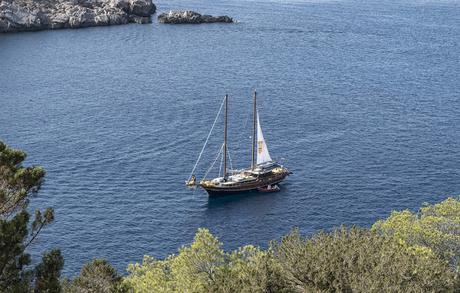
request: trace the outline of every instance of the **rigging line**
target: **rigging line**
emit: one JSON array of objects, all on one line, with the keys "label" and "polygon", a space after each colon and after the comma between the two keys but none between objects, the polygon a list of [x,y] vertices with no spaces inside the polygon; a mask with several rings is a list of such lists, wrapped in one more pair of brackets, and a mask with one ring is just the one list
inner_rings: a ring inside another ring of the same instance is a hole
[{"label": "rigging line", "polygon": [[249,109],[246,114],[246,118],[242,128],[241,127],[242,131],[240,133],[238,138],[237,139],[237,147],[240,147],[242,143],[243,139],[245,136],[245,131],[250,117],[251,112]]},{"label": "rigging line", "polygon": [[214,161],[210,167],[205,174],[203,178],[203,180],[205,179],[208,174],[211,170],[218,159],[223,149],[223,145],[224,147],[223,143]]},{"label": "rigging line", "polygon": [[221,170],[223,162],[224,156],[222,153],[220,164],[218,171],[218,177],[222,177],[220,176],[221,174]]},{"label": "rigging line", "polygon": [[231,170],[233,175],[233,169],[232,162],[229,150],[228,152],[228,156],[230,165],[230,172]]},{"label": "rigging line", "polygon": [[207,137],[196,162],[189,177],[189,182],[191,179],[191,178],[195,171],[197,167],[203,153],[211,135],[214,128],[222,110],[224,104],[225,98],[224,98],[220,106],[219,110],[213,123],[210,131]]},{"label": "rigging line", "polygon": [[[251,111],[247,111],[245,120],[243,125],[242,130],[237,137],[236,141],[237,143],[236,144],[237,148],[235,152],[238,154],[241,150],[240,145],[241,147],[241,143],[245,137],[245,131],[248,124],[249,119],[251,115]],[[229,160],[230,164],[230,169],[233,170],[232,160],[231,160],[229,148],[230,149],[232,148],[228,146],[230,143],[227,142],[227,150]]]}]

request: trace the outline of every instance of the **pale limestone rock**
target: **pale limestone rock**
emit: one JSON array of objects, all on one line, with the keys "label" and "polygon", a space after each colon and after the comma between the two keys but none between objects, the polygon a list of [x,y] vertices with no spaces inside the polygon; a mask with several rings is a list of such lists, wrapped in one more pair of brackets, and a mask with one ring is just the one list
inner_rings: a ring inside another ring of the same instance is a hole
[{"label": "pale limestone rock", "polygon": [[147,23],[151,21],[150,15],[155,12],[156,8],[151,0],[39,0],[0,0],[0,32],[11,32],[50,29],[69,28],[76,28],[92,26],[107,25],[125,24],[129,22],[142,23]]}]

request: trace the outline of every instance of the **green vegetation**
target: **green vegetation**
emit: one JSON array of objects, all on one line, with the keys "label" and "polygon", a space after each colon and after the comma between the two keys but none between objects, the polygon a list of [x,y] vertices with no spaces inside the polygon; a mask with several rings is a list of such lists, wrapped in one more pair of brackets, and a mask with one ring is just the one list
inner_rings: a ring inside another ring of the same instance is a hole
[{"label": "green vegetation", "polygon": [[54,220],[53,210],[36,211],[33,222],[29,224],[29,215],[26,210],[30,197],[38,191],[45,173],[41,167],[22,167],[25,153],[10,148],[0,141],[0,292],[224,292],[460,292],[460,198],[451,198],[434,205],[425,205],[416,213],[408,211],[393,212],[388,219],[376,222],[371,229],[341,227],[329,232],[320,232],[310,237],[303,237],[296,228],[278,241],[272,241],[266,250],[250,245],[228,252],[222,250],[222,243],[206,229],[199,229],[192,244],[180,248],[177,254],[160,260],[146,255],[142,262],[129,265],[127,275],[123,278],[108,261],[97,259],[83,266],[80,274],[72,279],[61,280],[60,275],[64,262],[59,250],[44,253],[42,260],[34,269],[29,266],[31,261],[26,249],[42,229]]},{"label": "green vegetation", "polygon": [[373,225],[372,230],[377,231],[384,235],[394,237],[401,243],[414,251],[429,255],[433,254],[446,261],[455,269],[457,273],[460,273],[460,199],[449,198],[439,204],[431,205],[427,205],[421,208],[418,213],[413,213],[408,210],[397,212],[393,212],[388,219],[379,221]]},{"label": "green vegetation", "polygon": [[60,292],[59,276],[64,261],[58,249],[44,254],[42,262],[34,268],[28,268],[31,262],[30,255],[24,251],[31,245],[42,229],[54,220],[54,214],[52,208],[44,211],[37,210],[33,221],[29,228],[30,215],[26,210],[30,198],[39,190],[45,174],[42,167],[23,167],[22,163],[27,156],[24,152],[12,149],[0,141],[0,292],[29,292],[33,290],[40,292]]},{"label": "green vegetation", "polygon": [[90,292],[129,292],[127,285],[123,284],[123,280],[114,267],[112,267],[108,261],[100,259],[96,259],[86,264],[82,269],[79,276],[72,280],[67,279],[63,281],[63,291],[71,293]]},{"label": "green vegetation", "polygon": [[416,252],[397,242],[391,237],[382,236],[374,232],[363,229],[342,227],[329,233],[321,232],[310,238],[301,237],[296,229],[278,242],[273,242],[266,251],[252,246],[245,246],[234,252],[226,253],[221,250],[221,243],[205,229],[200,229],[191,245],[180,249],[178,255],[160,261],[146,256],[141,264],[129,265],[129,274],[124,281],[136,292],[454,292],[460,288],[454,271],[449,268],[448,264],[435,256]]}]

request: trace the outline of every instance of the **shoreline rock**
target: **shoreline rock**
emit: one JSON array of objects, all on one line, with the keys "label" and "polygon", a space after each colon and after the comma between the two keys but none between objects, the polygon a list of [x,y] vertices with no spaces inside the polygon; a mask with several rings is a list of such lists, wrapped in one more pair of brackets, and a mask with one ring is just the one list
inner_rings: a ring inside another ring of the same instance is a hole
[{"label": "shoreline rock", "polygon": [[131,23],[140,23],[142,24],[151,22],[151,14],[155,13],[156,7],[151,0],[39,0],[0,0],[0,32],[10,32],[33,31],[51,29],[74,28],[81,28],[95,26],[117,25]]},{"label": "shoreline rock", "polygon": [[191,24],[212,23],[233,23],[233,19],[228,16],[220,16],[202,15],[196,12],[192,11],[171,11],[168,13],[162,13],[158,18],[159,23],[168,24]]}]

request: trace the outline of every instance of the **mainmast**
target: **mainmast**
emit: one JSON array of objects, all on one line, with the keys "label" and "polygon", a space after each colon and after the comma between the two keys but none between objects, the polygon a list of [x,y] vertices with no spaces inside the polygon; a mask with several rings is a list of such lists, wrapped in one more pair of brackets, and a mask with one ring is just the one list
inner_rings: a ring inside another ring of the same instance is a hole
[{"label": "mainmast", "polygon": [[252,145],[252,160],[251,169],[254,170],[256,165],[255,151],[256,143],[256,127],[257,116],[256,101],[257,97],[256,95],[256,91],[254,91],[253,106],[253,126]]},{"label": "mainmast", "polygon": [[227,126],[228,108],[228,95],[226,95],[225,98],[225,109],[224,128],[224,143],[223,152],[224,160],[223,158],[224,163],[224,167],[223,174],[224,179],[226,179],[227,175]]}]

